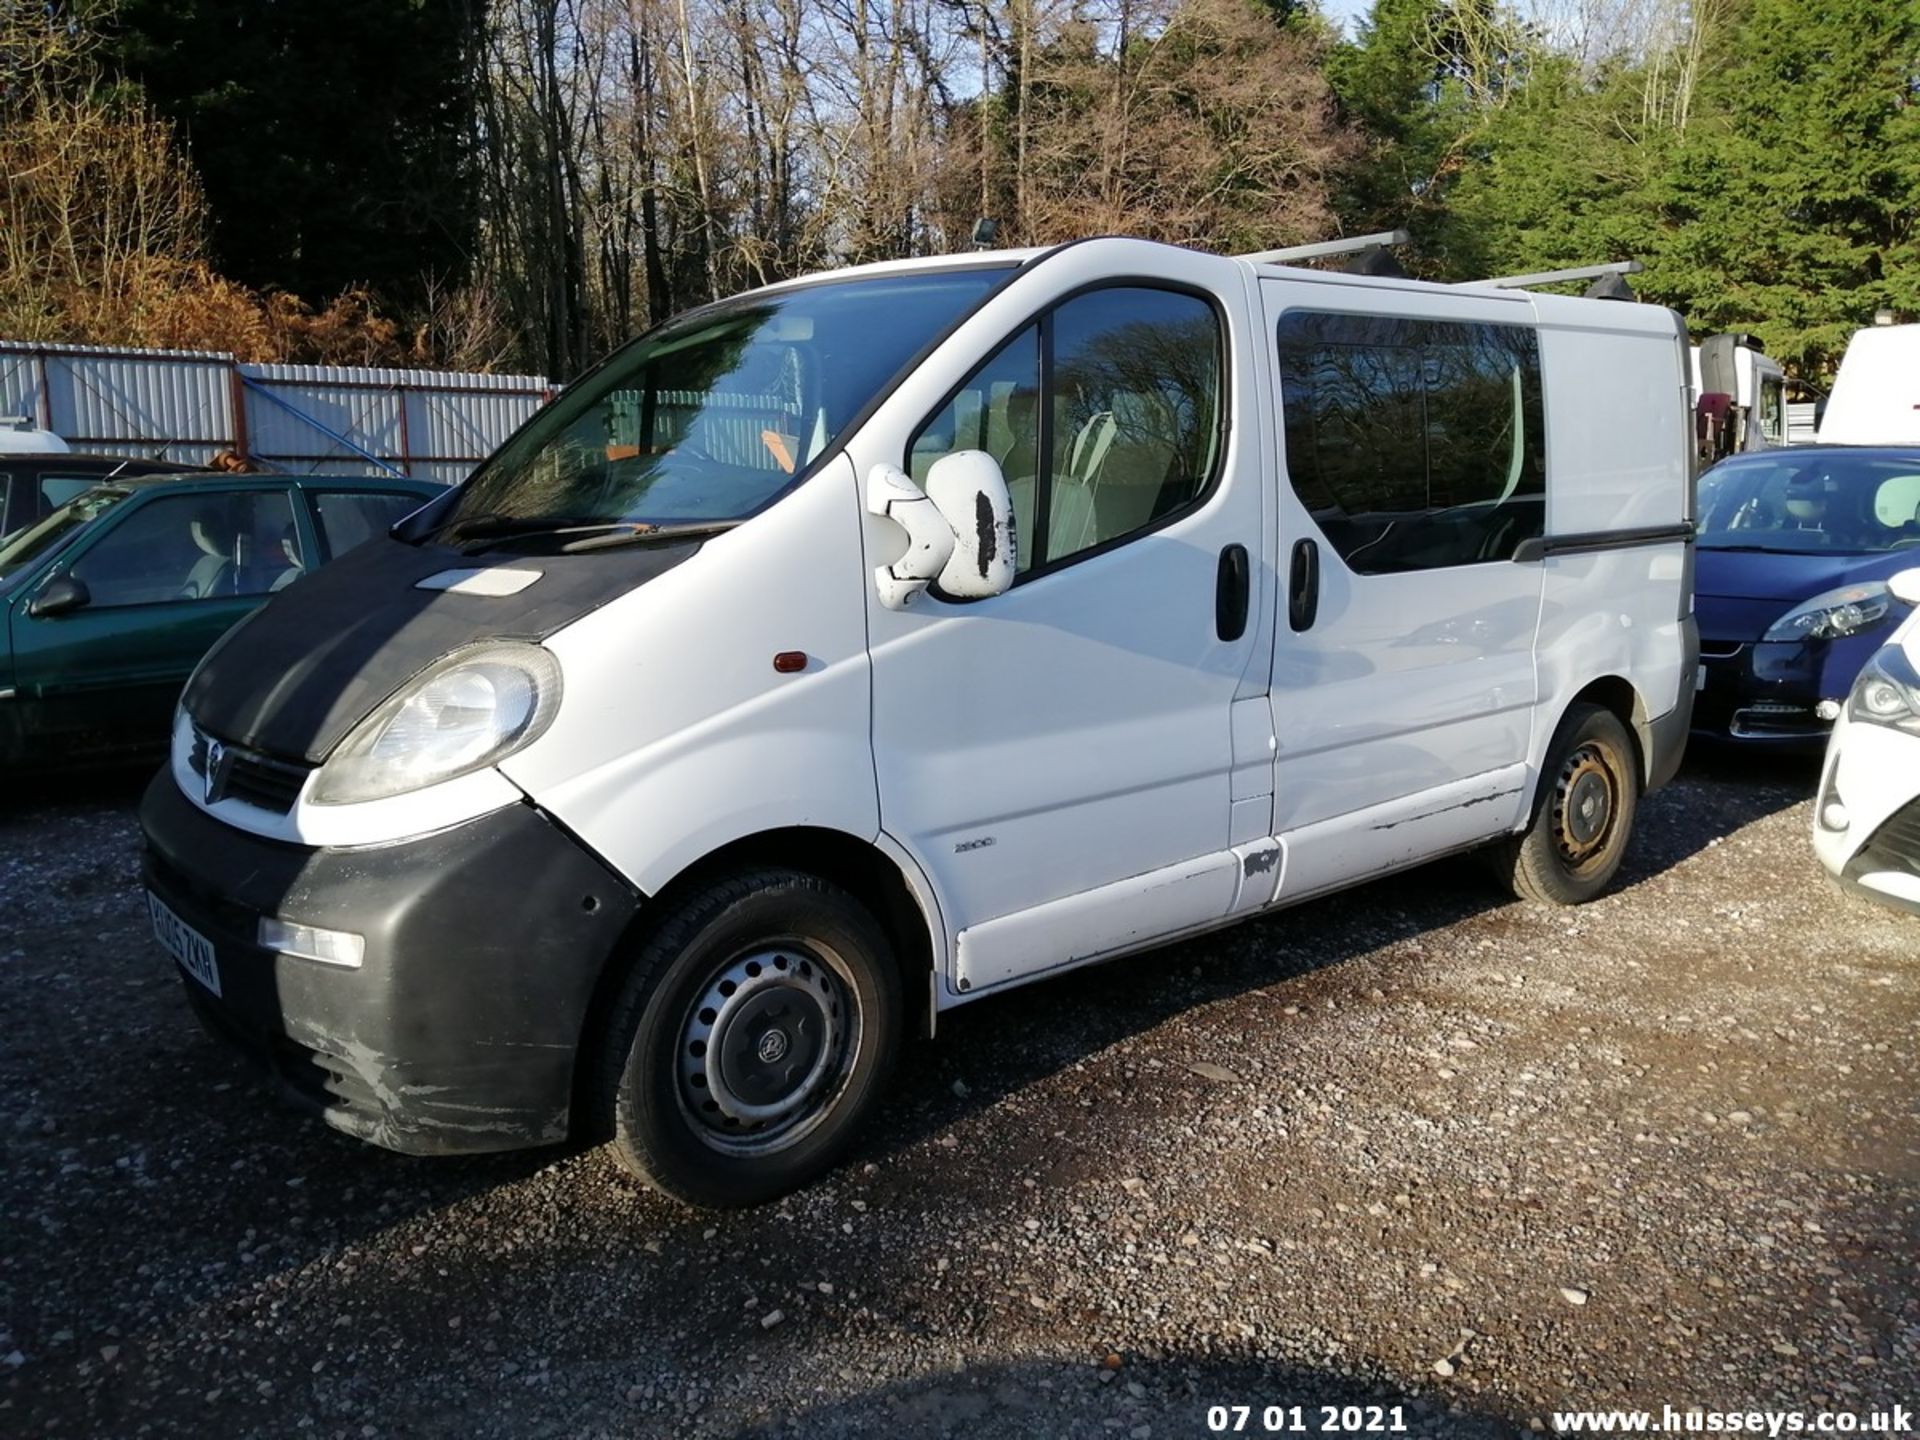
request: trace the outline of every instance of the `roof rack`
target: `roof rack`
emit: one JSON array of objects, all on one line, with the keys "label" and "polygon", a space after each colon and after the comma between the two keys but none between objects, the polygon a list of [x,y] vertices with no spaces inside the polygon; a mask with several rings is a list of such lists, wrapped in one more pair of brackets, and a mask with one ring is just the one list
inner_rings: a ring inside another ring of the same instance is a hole
[{"label": "roof rack", "polygon": [[1641,273],[1645,268],[1641,261],[1627,260],[1604,264],[1517,275],[1497,277],[1456,283],[1456,288],[1480,288],[1519,289],[1559,282],[1599,279],[1603,277]]},{"label": "roof rack", "polygon": [[1264,251],[1245,253],[1234,257],[1253,263],[1285,263],[1350,254],[1406,244],[1412,236],[1405,228],[1358,236]]}]

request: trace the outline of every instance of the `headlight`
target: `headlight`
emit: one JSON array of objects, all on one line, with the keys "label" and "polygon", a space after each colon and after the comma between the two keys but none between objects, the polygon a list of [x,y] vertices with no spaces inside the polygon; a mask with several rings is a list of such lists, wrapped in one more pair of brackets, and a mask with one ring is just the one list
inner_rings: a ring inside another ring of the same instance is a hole
[{"label": "headlight", "polygon": [[1769,628],[1762,639],[1769,641],[1789,641],[1847,636],[1868,629],[1887,615],[1892,603],[1888,586],[1880,582],[1869,582],[1834,589],[1806,600],[1786,613]]},{"label": "headlight", "polygon": [[1848,698],[1847,714],[1850,721],[1892,726],[1920,734],[1920,679],[1900,647],[1889,646],[1875,655],[1863,669]]},{"label": "headlight", "polygon": [[484,768],[529,743],[549,725],[561,696],[561,672],[549,651],[530,643],[496,642],[456,652],[435,663],[376,708],[348,735],[322,766],[311,795],[312,803],[338,805],[388,798]]}]

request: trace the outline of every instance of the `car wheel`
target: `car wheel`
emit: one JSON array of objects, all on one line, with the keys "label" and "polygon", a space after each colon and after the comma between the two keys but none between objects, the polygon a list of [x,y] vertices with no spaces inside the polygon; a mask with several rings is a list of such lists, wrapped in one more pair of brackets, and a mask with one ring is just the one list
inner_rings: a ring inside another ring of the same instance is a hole
[{"label": "car wheel", "polygon": [[1613,713],[1599,706],[1581,703],[1569,708],[1550,747],[1529,829],[1504,843],[1499,852],[1501,870],[1517,897],[1541,903],[1573,906],[1594,899],[1613,881],[1622,863],[1636,813],[1640,787],[1637,753],[1627,729]]},{"label": "car wheel", "polygon": [[834,1165],[874,1106],[898,1048],[903,1009],[900,976],[885,937],[867,910],[840,888],[798,871],[764,869],[733,875],[682,899],[646,932],[610,1018],[596,1098],[617,1159],[633,1174],[670,1196],[700,1207],[736,1207],[762,1203],[808,1183]]}]

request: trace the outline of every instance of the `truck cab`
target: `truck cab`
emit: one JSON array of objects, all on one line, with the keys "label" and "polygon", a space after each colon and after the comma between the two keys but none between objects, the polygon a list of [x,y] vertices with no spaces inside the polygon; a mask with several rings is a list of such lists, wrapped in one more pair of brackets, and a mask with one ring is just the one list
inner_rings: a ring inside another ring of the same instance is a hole
[{"label": "truck cab", "polygon": [[567,389],[463,486],[258,612],[200,666],[143,810],[155,927],[208,1026],[265,1059],[286,1089],[350,1134],[419,1154],[603,1138],[638,1176],[695,1204],[748,1204],[792,1189],[831,1164],[880,1097],[897,1045],[953,1007],[1465,849],[1487,848],[1519,894],[1555,904],[1591,899],[1618,873],[1639,797],[1678,766],[1695,678],[1689,392],[1684,333],[1672,312],[1649,306],[1318,272],[1115,237],[1056,247],[863,267],[770,287],[670,320]]}]

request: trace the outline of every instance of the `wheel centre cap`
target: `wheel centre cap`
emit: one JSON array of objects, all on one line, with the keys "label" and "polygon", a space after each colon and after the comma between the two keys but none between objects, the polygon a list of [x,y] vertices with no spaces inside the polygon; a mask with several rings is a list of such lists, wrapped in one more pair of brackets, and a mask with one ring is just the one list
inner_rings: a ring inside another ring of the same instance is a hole
[{"label": "wheel centre cap", "polygon": [[757,1047],[757,1054],[762,1063],[775,1064],[785,1056],[791,1044],[785,1033],[776,1027],[763,1033]]}]

